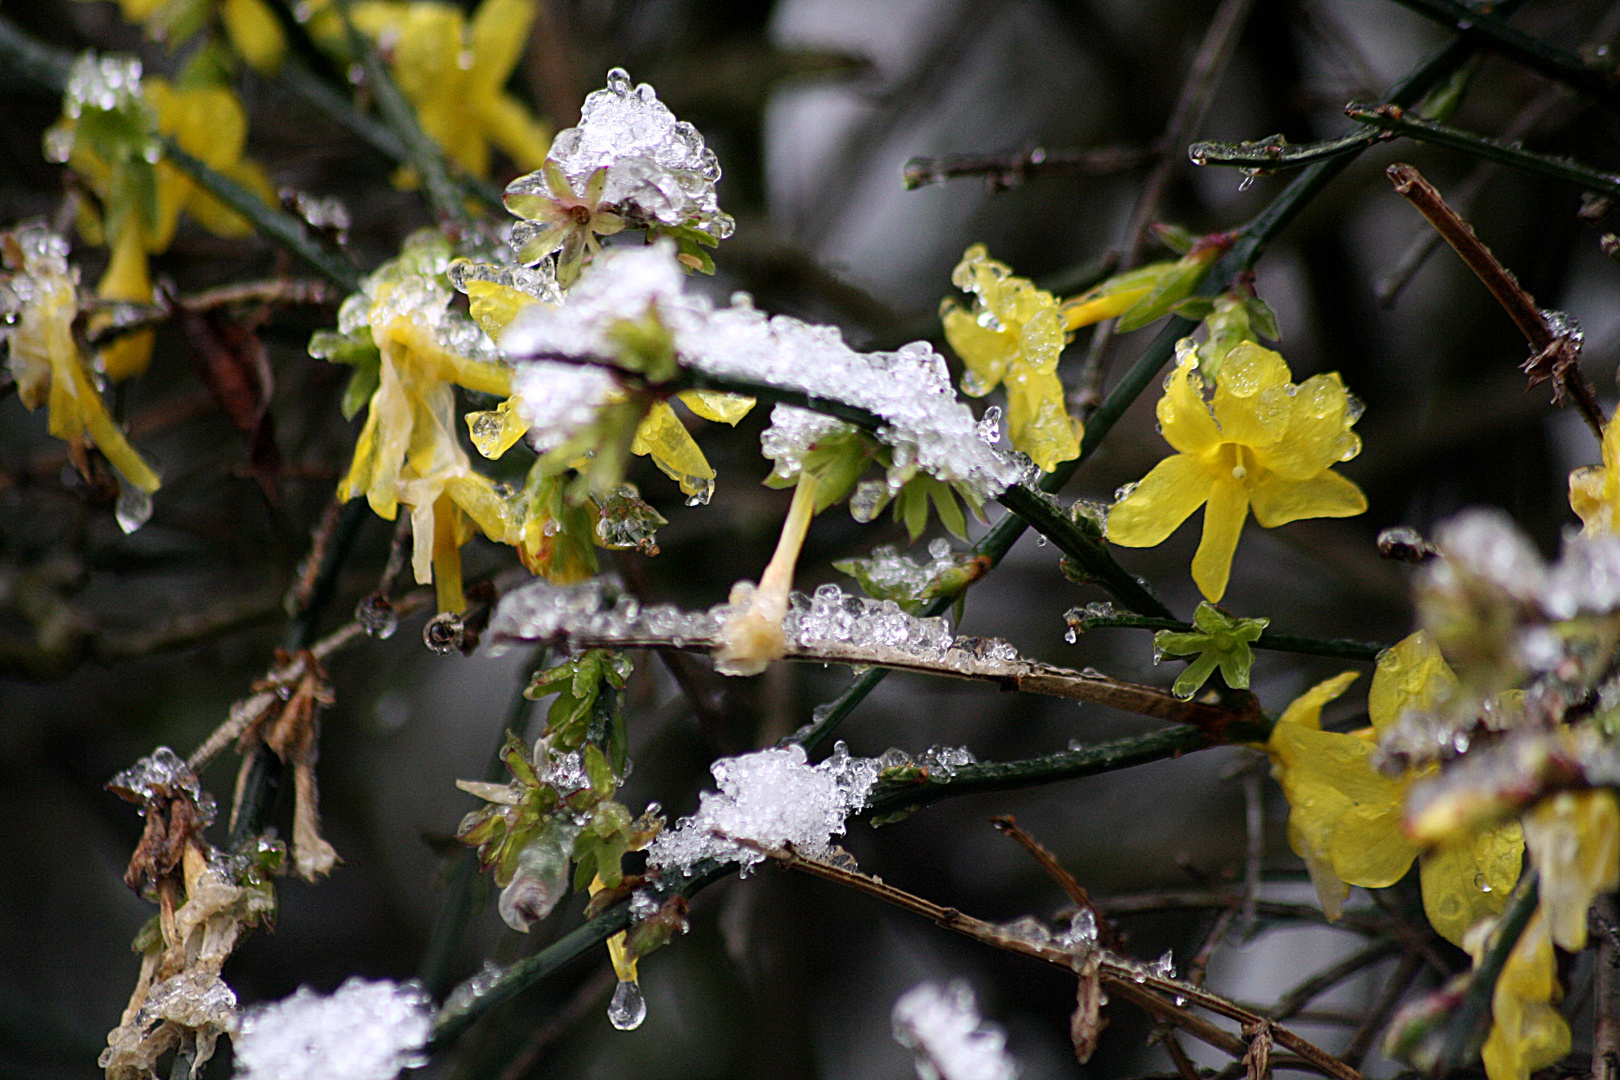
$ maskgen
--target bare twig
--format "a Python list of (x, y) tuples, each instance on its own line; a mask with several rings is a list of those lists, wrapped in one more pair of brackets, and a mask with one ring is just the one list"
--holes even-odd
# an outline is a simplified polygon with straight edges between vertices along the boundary
[(1076, 906), (1092, 913), (1100, 942), (1107, 950), (1120, 951), (1122, 944), (1117, 928), (1092, 902), (1088, 890), (1057, 860), (1055, 856), (1026, 831), (1017, 825), (1013, 815), (992, 817), (991, 822), (998, 830), (1024, 847), (1059, 885)]
[(1215, 951), (1224, 940), (1238, 912), (1237, 907), (1227, 907), (1218, 911), (1213, 920), (1209, 921), (1209, 927), (1202, 944), (1188, 963), (1186, 974), (1187, 980), (1195, 985), (1203, 985), (1211, 961)]
[(1534, 355), (1524, 366), (1531, 386), (1550, 380), (1554, 389), (1554, 402), (1561, 405), (1567, 396), (1572, 397), (1581, 414), (1600, 441), (1607, 420), (1592, 388), (1579, 366), (1580, 335), (1577, 331), (1555, 328), (1527, 292), (1416, 168), (1399, 162), (1386, 170), (1397, 192), (1410, 201), (1452, 247), (1498, 301), (1527, 340)]
[(1593, 982), (1594, 1025), (1593, 1037), (1592, 1080), (1620, 1080), (1620, 945), (1613, 930), (1620, 912), (1614, 893), (1598, 898), (1592, 909), (1593, 920), (1599, 924)]
[(1251, 767), (1244, 771), (1243, 783), (1247, 845), (1246, 849), (1244, 893), (1239, 934), (1241, 940), (1247, 940), (1253, 935), (1256, 922), (1265, 844), (1264, 835), (1264, 804), (1260, 775)]
[(499, 1080), (525, 1080), (543, 1060), (552, 1047), (594, 1011), (616, 986), (616, 976), (611, 966), (603, 965), (580, 985), (569, 998), (537, 1028), (522, 1049), (501, 1072)]
[(1400, 1001), (1423, 967), (1423, 960), (1416, 953), (1403, 953), (1394, 970), (1340, 1057), (1347, 1063), (1358, 1068), (1377, 1035), (1389, 1021)]
[(1022, 186), (1035, 173), (1058, 170), (1092, 176), (1104, 176), (1134, 168), (1150, 158), (1164, 155), (1164, 147), (1155, 145), (1149, 147), (1113, 146), (1079, 149), (1049, 149), (1034, 146), (992, 154), (962, 154), (931, 158), (912, 158), (905, 164), (902, 175), (905, 187), (909, 190), (962, 177), (981, 176), (991, 194)]
[(1269, 1011), (1271, 1018), (1285, 1020), (1300, 1014), (1308, 1004), (1344, 980), (1389, 957), (1403, 953), (1404, 946), (1398, 939), (1388, 938), (1372, 943), (1308, 978), (1282, 996)]
[[(1206, 117), (1253, 4), (1253, 0), (1222, 0), (1196, 53), (1160, 143), (1159, 157), (1143, 182), (1124, 235), (1119, 268), (1127, 271), (1139, 263), (1150, 225), (1157, 214), (1174, 169), (1185, 160), (1180, 149), (1192, 139)], [(1080, 401), (1098, 398), (1106, 372), (1106, 355), (1114, 323), (1110, 320), (1095, 328), (1087, 356), (1078, 378)]]
[[(1138, 1005), (1162, 1022), (1171, 1024), (1235, 1057), (1248, 1053), (1251, 1045), (1158, 995), (1165, 994), (1244, 1025), (1245, 1031), (1264, 1032), (1277, 1043), (1293, 1051), (1317, 1071), (1336, 1080), (1361, 1080), (1361, 1074), (1296, 1034), (1241, 1006), (1192, 984), (1148, 972), (1139, 964), (1101, 951), (1098, 962), (1099, 975), (1109, 992)], [(1003, 949), (1072, 970), (1078, 958), (1072, 950), (1047, 942), (1036, 942), (967, 915), (954, 908), (941, 906), (857, 871), (806, 858), (790, 850), (766, 849), (749, 844), (788, 867), (839, 883), (926, 918), (943, 927)]]

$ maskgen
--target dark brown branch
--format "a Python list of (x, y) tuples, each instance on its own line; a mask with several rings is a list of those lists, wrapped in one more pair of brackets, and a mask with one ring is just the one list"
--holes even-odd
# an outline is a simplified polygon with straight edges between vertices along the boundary
[(1035, 146), (993, 154), (962, 154), (931, 158), (913, 158), (905, 164), (902, 175), (905, 187), (910, 190), (962, 177), (983, 176), (988, 191), (997, 193), (1021, 186), (1038, 172), (1069, 171), (1092, 176), (1110, 175), (1136, 167), (1156, 155), (1164, 156), (1162, 145), (1147, 147), (1115, 146), (1080, 149), (1047, 149)]
[(1600, 441), (1607, 420), (1592, 387), (1579, 366), (1580, 332), (1555, 328), (1523, 287), (1477, 236), (1471, 226), (1446, 203), (1438, 191), (1411, 165), (1396, 162), (1386, 170), (1396, 190), (1418, 210), (1457, 253), (1503, 307), (1530, 345), (1533, 355), (1524, 365), (1531, 387), (1548, 380), (1554, 387), (1554, 402), (1561, 405), (1567, 396), (1572, 397), (1579, 411)]
[(1423, 961), (1416, 953), (1404, 953), (1398, 963), (1395, 970), (1384, 985), (1365, 1018), (1352, 1036), (1345, 1050), (1340, 1056), (1346, 1063), (1358, 1068), (1377, 1035), (1389, 1021), (1400, 1001), (1423, 967)]
[(1620, 1080), (1620, 946), (1615, 929), (1620, 910), (1613, 893), (1599, 898), (1592, 908), (1593, 919), (1599, 926), (1594, 970), (1593, 993), (1594, 1014), (1592, 1080)]
[(1117, 929), (1112, 922), (1091, 900), (1088, 890), (1059, 862), (1055, 856), (1030, 834), (1017, 825), (1013, 815), (991, 817), (991, 822), (997, 829), (1022, 846), (1060, 886), (1075, 905), (1092, 913), (1100, 942), (1104, 948), (1119, 952), (1123, 944)]
[(1281, 997), (1269, 1011), (1270, 1017), (1280, 1020), (1291, 1018), (1301, 1013), (1307, 1005), (1345, 979), (1380, 961), (1403, 952), (1403, 944), (1396, 939), (1390, 938), (1372, 943), (1308, 978)]

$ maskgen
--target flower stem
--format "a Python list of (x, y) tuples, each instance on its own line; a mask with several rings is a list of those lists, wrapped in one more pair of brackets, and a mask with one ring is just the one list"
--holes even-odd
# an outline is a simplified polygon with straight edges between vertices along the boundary
[(1458, 150), (1529, 172), (1564, 181), (1586, 190), (1610, 196), (1620, 196), (1620, 176), (1599, 170), (1572, 159), (1535, 153), (1513, 145), (1419, 117), (1396, 108), (1371, 106), (1361, 103), (1350, 103), (1344, 113), (1351, 118), (1379, 129), (1425, 142)]
[[(1369, 662), (1375, 660), (1378, 653), (1388, 647), (1384, 644), (1346, 639), (1326, 639), (1271, 631), (1267, 629), (1252, 643), (1253, 647), (1300, 654)], [(1183, 633), (1196, 632), (1196, 627), (1176, 620), (1141, 616), (1133, 613), (1093, 616), (1084, 615), (1084, 609), (1076, 609), (1068, 617), (1069, 626), (1081, 633), (1107, 628), (1128, 628), (1162, 630)]]
[(1435, 1070), (1435, 1075), (1444, 1077), (1462, 1065), (1466, 1056), (1477, 1050), (1484, 1038), (1491, 1016), (1491, 1004), (1497, 982), (1513, 949), (1539, 904), (1538, 872), (1532, 867), (1521, 878), (1510, 897), (1484, 954), (1471, 976), (1463, 1001), (1452, 1016)]

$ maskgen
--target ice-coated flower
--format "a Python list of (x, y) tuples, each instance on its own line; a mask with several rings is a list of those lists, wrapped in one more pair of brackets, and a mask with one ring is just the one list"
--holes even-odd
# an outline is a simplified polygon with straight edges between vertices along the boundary
[(583, 192), (576, 192), (572, 183), (555, 162), (547, 161), (540, 171), (516, 179), (507, 187), (503, 200), (508, 211), (525, 220), (513, 227), (512, 240), (520, 262), (531, 265), (552, 252), (561, 250), (557, 260), (557, 279), (565, 288), (577, 281), (587, 253), (593, 256), (601, 249), (596, 237), (614, 235), (626, 227), (623, 217), (603, 207), (602, 198), (608, 175), (607, 165), (597, 168), (586, 180)]
[(159, 487), (158, 474), (138, 455), (105, 407), (93, 377), (78, 350), (72, 327), (78, 314), (77, 277), (67, 264), (68, 243), (41, 225), (31, 225), (0, 235), (0, 248), (9, 277), (0, 280), (0, 311), (10, 324), (0, 329), (9, 346), (8, 362), (22, 404), (31, 410), (47, 404), (49, 434), (64, 440), (88, 437), (130, 486), (148, 495)]
[(1150, 547), (1161, 543), (1198, 508), (1206, 505), (1201, 541), (1192, 563), (1192, 576), (1205, 597), (1216, 602), (1224, 595), (1241, 529), (1251, 508), (1259, 525), (1269, 528), (1304, 518), (1353, 516), (1367, 510), (1362, 490), (1330, 468), (1359, 454), (1360, 438), (1350, 430), (1361, 410), (1335, 373), (1314, 376), (1296, 387), (1282, 355), (1247, 341), (1227, 353), (1215, 382), (1213, 401), (1206, 401), (1194, 341), (1185, 338), (1177, 347), (1177, 365), (1156, 408), (1163, 436), (1178, 453), (1161, 461), (1141, 482), (1125, 490), (1106, 520), (1108, 540), (1125, 547)]
[(536, 0), (483, 0), (469, 22), (460, 5), (424, 0), (408, 3), (374, 0), (352, 6), (355, 25), (378, 40), (388, 54), (399, 89), (415, 108), (421, 130), (439, 144), (447, 158), (478, 179), (490, 176), (492, 146), (501, 150), (522, 170), (535, 169), (545, 158), (550, 142), (547, 130), (520, 100), (503, 90), (527, 44), (538, 7)]
[(1420, 852), (1403, 831), (1404, 801), (1411, 783), (1436, 771), (1433, 765), (1392, 778), (1374, 768), (1375, 739), (1410, 708), (1428, 708), (1456, 688), (1456, 678), (1431, 641), (1420, 631), (1381, 654), (1368, 697), (1373, 728), (1348, 735), (1320, 730), (1321, 707), (1344, 692), (1356, 674), (1346, 672), (1313, 688), (1290, 706), (1275, 726), (1266, 746), (1290, 806), (1288, 829), (1291, 845), (1305, 860), (1325, 912), (1336, 919), (1350, 884), (1379, 889), (1396, 883), (1418, 857), (1425, 912), (1435, 930), (1455, 944), (1482, 918), (1499, 914), (1519, 874), (1525, 841), (1517, 821), (1465, 832)]
[(966, 365), (962, 388), (971, 396), (982, 396), (1005, 383), (1008, 405), (1008, 430), (1014, 446), (1046, 471), (1079, 455), (1082, 426), (1069, 415), (1056, 367), (1067, 337), (1055, 296), (1012, 274), (1009, 266), (989, 258), (984, 244), (970, 246), (951, 276), (953, 285), (976, 296), (970, 311), (949, 298), (941, 303), (941, 315), (947, 340)]

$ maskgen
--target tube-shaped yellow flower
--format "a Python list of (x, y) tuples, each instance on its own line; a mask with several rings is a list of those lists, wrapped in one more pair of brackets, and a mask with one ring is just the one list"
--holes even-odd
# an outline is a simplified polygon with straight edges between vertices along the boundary
[(1359, 454), (1361, 440), (1350, 429), (1360, 412), (1336, 373), (1314, 376), (1296, 387), (1281, 354), (1245, 341), (1224, 357), (1211, 401), (1206, 401), (1194, 341), (1185, 338), (1177, 347), (1177, 365), (1156, 408), (1163, 436), (1178, 453), (1161, 461), (1140, 483), (1127, 490), (1108, 515), (1107, 537), (1120, 546), (1147, 547), (1159, 544), (1206, 502), (1202, 538), (1192, 564), (1192, 576), (1206, 598), (1217, 602), (1225, 593), (1239, 536), (1251, 507), (1259, 524), (1268, 528), (1305, 518), (1354, 516), (1367, 510), (1366, 498), (1357, 486), (1330, 468)]

